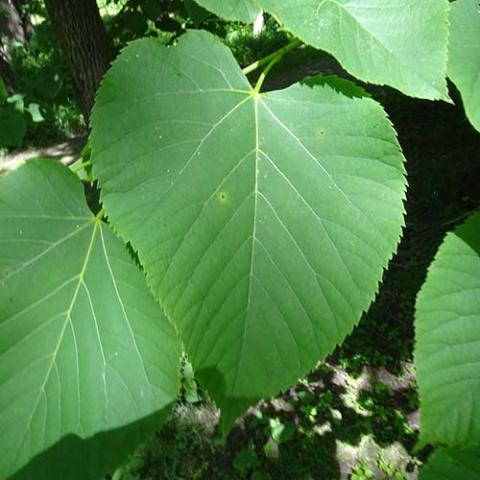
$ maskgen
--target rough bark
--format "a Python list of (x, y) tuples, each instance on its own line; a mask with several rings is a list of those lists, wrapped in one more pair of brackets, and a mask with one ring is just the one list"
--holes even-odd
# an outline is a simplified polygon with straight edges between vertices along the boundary
[(5, 45), (15, 41), (23, 43), (26, 39), (22, 19), (13, 0), (0, 0), (0, 34)]
[(27, 0), (0, 0), (0, 75), (11, 94), (15, 89), (15, 75), (11, 66), (11, 56), (14, 42), (23, 43), (28, 41), (33, 32), (33, 27), (27, 10), (23, 8)]
[(15, 89), (15, 75), (11, 67), (8, 56), (5, 53), (2, 47), (1, 40), (0, 43), (0, 75), (9, 92), (12, 93)]
[(81, 109), (87, 123), (99, 83), (112, 58), (112, 51), (110, 41), (108, 37), (95, 0), (45, 0), (46, 7), (67, 64), (71, 72)]
[(21, 20), (25, 40), (29, 41), (34, 32), (33, 24), (32, 24), (29, 12), (26, 8), (28, 0), (12, 0), (15, 7)]

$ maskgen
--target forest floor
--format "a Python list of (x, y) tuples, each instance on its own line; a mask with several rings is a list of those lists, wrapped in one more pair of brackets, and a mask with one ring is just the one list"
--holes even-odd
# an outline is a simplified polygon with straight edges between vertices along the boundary
[(71, 164), (80, 157), (81, 151), (87, 140), (86, 135), (80, 135), (75, 137), (67, 139), (61, 142), (56, 142), (48, 147), (36, 148), (18, 149), (0, 156), (0, 176), (3, 172), (7, 172), (16, 168), (21, 164), (28, 160), (40, 157), (46, 157), (56, 159), (65, 164)]

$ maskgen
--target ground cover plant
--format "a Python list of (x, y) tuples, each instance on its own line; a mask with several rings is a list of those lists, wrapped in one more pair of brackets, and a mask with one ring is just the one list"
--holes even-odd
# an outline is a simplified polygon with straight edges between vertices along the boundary
[[(129, 18), (128, 41), (133, 18), (148, 17), (138, 36), (119, 51), (102, 80), (91, 112), (92, 88), (79, 89), (79, 78), (73, 77), (91, 133), (82, 159), (70, 168), (46, 157), (32, 160), (0, 179), (0, 430), (2, 434), (1, 478), (100, 478), (115, 472), (114, 478), (154, 478), (159, 455), (143, 449), (143, 465), (122, 464), (163, 422), (166, 450), (169, 438), (182, 443), (181, 431), (169, 436), (170, 415), (179, 396), (188, 404), (213, 403), (220, 410), (219, 442), (226, 442), (239, 433), (234, 424), (244, 413), (242, 447), (230, 460), (232, 478), (283, 478), (269, 461), (294, 437), (311, 455), (328, 458), (333, 447), (318, 449), (307, 425), (316, 424), (315, 435), (359, 436), (340, 427), (344, 418), (357, 418), (358, 429), (367, 426), (380, 441), (398, 437), (412, 452), (424, 449), (420, 479), (453, 478), (464, 468), (464, 478), (480, 478), (479, 462), (480, 220), (477, 201), (471, 201), (469, 219), (463, 214), (446, 226), (466, 222), (445, 236), (413, 307), (423, 276), (408, 280), (410, 304), (399, 307), (415, 313), (415, 365), (420, 393), (421, 423), (418, 440), (399, 404), (417, 407), (418, 399), (408, 391), (392, 393), (385, 376), (374, 381), (370, 390), (351, 397), (359, 383), (331, 364), (351, 357), (363, 330), (353, 330), (366, 311), (372, 325), (385, 306), (380, 287), (392, 294), (403, 280), (390, 263), (404, 234), (397, 262), (412, 234), (408, 201), (409, 158), (384, 107), (402, 94), (424, 100), (425, 109), (437, 102), (462, 104), (472, 127), (479, 129), (480, 14), (477, 0), (361, 1), (200, 0), (171, 6), (169, 16), (156, 13), (155, 7), (126, 2), (115, 19)], [(281, 27), (271, 44), (282, 42), (272, 51), (241, 66), (220, 34), (225, 21), (261, 24), (263, 19)], [(337, 74), (309, 75), (300, 67), (283, 86), (268, 82), (293, 54), (321, 50), (339, 62)], [(207, 462), (179, 478), (220, 478), (226, 471)], [(379, 456), (375, 467), (388, 479), (407, 475)], [(359, 462), (350, 478), (376, 478), (370, 466)], [(385, 326), (386, 350), (393, 349), (400, 325)], [(307, 478), (302, 465), (290, 462), (289, 478)], [(461, 170), (478, 189), (478, 164)], [(335, 465), (320, 464), (326, 478), (340, 478)], [(420, 265), (428, 264), (439, 241), (434, 240), (430, 253), (420, 252)], [(167, 455), (159, 469), (176, 471)], [(336, 390), (342, 390), (347, 407), (336, 403)], [(65, 54), (70, 67), (78, 66), (78, 60)], [(207, 459), (211, 455), (200, 443), (199, 450)], [(158, 34), (168, 24), (173, 34)], [(412, 177), (412, 189), (424, 189)], [(56, 6), (47, 4), (54, 19)], [(212, 21), (210, 12), (224, 19)], [(0, 100), (8, 97), (5, 85)]]

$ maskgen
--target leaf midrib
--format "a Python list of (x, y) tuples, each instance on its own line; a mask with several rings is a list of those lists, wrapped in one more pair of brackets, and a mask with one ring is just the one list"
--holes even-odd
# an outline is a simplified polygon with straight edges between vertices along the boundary
[(254, 264), (256, 236), (258, 201), (259, 192), (258, 188), (259, 160), (260, 149), (259, 140), (259, 129), (258, 108), (258, 104), (260, 101), (260, 94), (253, 94), (255, 125), (255, 173), (254, 196), (254, 210), (252, 224), (251, 249), (251, 253), (249, 273), (249, 286), (246, 305), (246, 313), (245, 320), (242, 331), (242, 336), (240, 342), (240, 351), (234, 378), (233, 387), (233, 391), (236, 390), (238, 379), (238, 375), (243, 357), (243, 351), (245, 342), (246, 332), (249, 320), (249, 309), (251, 297), (254, 274), (253, 271)]

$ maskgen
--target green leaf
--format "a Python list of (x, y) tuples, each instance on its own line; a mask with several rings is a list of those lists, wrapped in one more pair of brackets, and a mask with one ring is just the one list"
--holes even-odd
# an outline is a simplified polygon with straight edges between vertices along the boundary
[(415, 357), (421, 404), (421, 442), (426, 443), (437, 443), (452, 446), (467, 446), (480, 443), (480, 358), (480, 213), (476, 213), (453, 233), (448, 234), (430, 268), (429, 274), (417, 300), (416, 327), (416, 346)]
[(199, 5), (214, 13), (216, 15), (226, 20), (236, 21), (240, 21), (248, 23), (253, 23), (259, 13), (259, 8), (254, 5), (251, 0), (195, 0)]
[(357, 97), (359, 98), (372, 96), (368, 92), (353, 82), (343, 78), (332, 75), (321, 75), (307, 78), (301, 83), (312, 87), (318, 85), (327, 85), (337, 92), (351, 98)]
[[(81, 183), (67, 168), (50, 160), (40, 159), (28, 163), (0, 181), (0, 426), (1, 435), (0, 478), (6, 478), (42, 452), (52, 449), (57, 455), (46, 454), (50, 461), (35, 460), (40, 471), (32, 473), (33, 478), (64, 479), (98, 479), (136, 445), (139, 429), (145, 428), (141, 420), (169, 407), (175, 399), (179, 388), (179, 345), (172, 328), (149, 292), (142, 274), (133, 263), (125, 247), (107, 226), (94, 217), (87, 208)], [(66, 477), (64, 473), (70, 464), (80, 465)], [(112, 435), (98, 435), (113, 430)], [(136, 421), (135, 430), (128, 427)]]
[(23, 114), (19, 112), (12, 106), (0, 107), (0, 146), (12, 146), (16, 147), (21, 146), (27, 130), (27, 124)]
[(233, 464), (235, 469), (244, 474), (248, 473), (251, 470), (257, 466), (258, 462), (258, 457), (255, 451), (251, 448), (245, 448), (237, 453), (234, 459)]
[(278, 17), (292, 33), (308, 44), (334, 55), (346, 70), (354, 76), (367, 82), (383, 85), (390, 85), (411, 96), (429, 99), (449, 99), (445, 78), (446, 74), (448, 34), (447, 24), (448, 8), (448, 0), (258, 0), (258, 4)]
[(17, 112), (22, 113), (23, 113), (24, 109), (24, 101), (25, 95), (18, 93), (15, 94), (7, 98), (7, 103), (11, 105)]
[(34, 123), (35, 122), (36, 123), (44, 121), (44, 117), (41, 113), (39, 105), (36, 103), (30, 103), (27, 109)]
[(207, 32), (188, 32), (170, 49), (151, 39), (136, 41), (126, 48), (105, 77), (92, 116), (92, 162), (110, 220), (125, 239), (132, 242), (144, 265), (151, 287), (180, 332), (197, 377), (222, 409), (225, 432), (244, 408), (293, 384), (346, 337), (372, 300), (384, 268), (396, 246), (401, 232), (405, 183), (403, 160), (394, 132), (381, 107), (370, 98), (348, 98), (326, 85), (312, 87), (298, 84), (281, 91), (256, 94), (228, 49)]
[(448, 75), (461, 93), (467, 116), (474, 127), (480, 131), (480, 98), (479, 94), (480, 88), (480, 14), (478, 0), (458, 0), (450, 4), (450, 35), (449, 48)]
[(276, 418), (270, 418), (269, 423), (271, 432), (271, 436), (274, 441), (279, 444), (288, 442), (293, 436), (295, 432), (295, 426), (292, 422), (282, 423), (280, 419)]
[(480, 447), (465, 451), (445, 448), (437, 451), (432, 455), (428, 462), (420, 471), (419, 480), (457, 480), (461, 479), (470, 480), (480, 480)]

